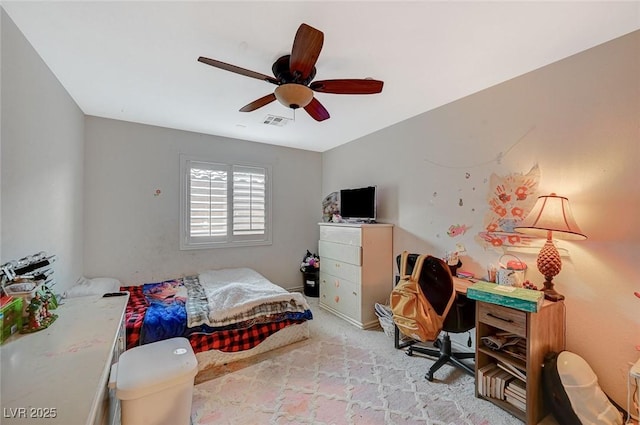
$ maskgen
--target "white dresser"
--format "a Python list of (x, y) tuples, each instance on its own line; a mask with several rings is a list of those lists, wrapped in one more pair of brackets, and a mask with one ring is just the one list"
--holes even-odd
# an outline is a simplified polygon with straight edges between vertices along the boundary
[(59, 316), (47, 329), (28, 334), (14, 334), (0, 347), (1, 403), (2, 410), (0, 420), (3, 425), (18, 424), (23, 425), (36, 424), (90, 425), (119, 423), (117, 405), (109, 402), (110, 392), (107, 387), (111, 364), (124, 349), (124, 316), (128, 295), (106, 298), (92, 296), (68, 299), (53, 312)]
[(393, 286), (393, 224), (320, 223), (319, 255), (320, 259), (320, 283), (319, 306), (329, 311), (358, 327), (363, 329), (378, 326), (378, 321), (374, 308), (376, 302), (386, 304)]

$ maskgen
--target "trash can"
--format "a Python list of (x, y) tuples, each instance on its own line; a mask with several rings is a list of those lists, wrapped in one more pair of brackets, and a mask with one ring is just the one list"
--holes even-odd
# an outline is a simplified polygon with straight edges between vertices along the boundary
[(302, 271), (303, 275), (304, 295), (311, 297), (319, 297), (319, 271), (320, 270), (316, 269), (312, 271)]
[(117, 397), (121, 402), (121, 425), (190, 425), (192, 395), (197, 367), (197, 359), (187, 338), (177, 337), (132, 348), (121, 354), (118, 361), (112, 368), (110, 387), (115, 388)]
[(305, 295), (311, 297), (319, 297), (319, 273), (320, 259), (318, 255), (307, 250), (301, 264), (300, 269), (303, 274), (303, 286)]

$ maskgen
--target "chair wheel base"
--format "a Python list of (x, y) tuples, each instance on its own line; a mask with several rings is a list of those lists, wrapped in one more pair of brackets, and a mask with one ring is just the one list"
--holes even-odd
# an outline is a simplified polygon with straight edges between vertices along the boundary
[(432, 382), (433, 380), (433, 374), (430, 370), (425, 376), (425, 379), (428, 381)]

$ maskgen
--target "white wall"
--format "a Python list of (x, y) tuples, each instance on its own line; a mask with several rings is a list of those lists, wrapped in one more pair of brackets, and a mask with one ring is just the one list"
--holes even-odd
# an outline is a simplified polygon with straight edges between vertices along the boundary
[[(640, 133), (640, 31), (631, 34), (408, 120), (327, 152), (323, 153), (323, 194), (342, 188), (376, 184), (380, 188), (379, 221), (394, 224), (394, 254), (405, 249), (442, 256), (460, 241), (467, 247), (468, 255), (462, 258), (464, 268), (483, 276), (486, 264), (496, 262), (501, 252), (482, 248), (473, 238), (482, 229), (491, 174), (525, 173), (538, 163), (541, 173), (539, 195), (554, 192), (569, 197), (577, 222), (590, 239), (579, 242), (560, 242), (570, 255), (563, 258), (563, 269), (556, 279), (556, 289), (566, 296), (567, 349), (584, 357), (598, 375), (602, 388), (621, 405), (626, 405), (626, 382), (629, 364), (640, 356), (634, 347), (640, 343), (640, 302), (632, 293), (640, 289), (636, 268), (640, 262)], [(543, 279), (535, 268), (535, 251), (530, 254), (519, 254), (530, 265), (527, 278), (540, 285)], [(451, 238), (446, 233), (451, 224), (467, 225), (471, 228), (462, 236)]]
[[(174, 278), (212, 268), (250, 266), (286, 289), (303, 286), (299, 265), (307, 249), (315, 250), (317, 246), (318, 223), (321, 219), (321, 153), (281, 147), (94, 117), (86, 117), (85, 194), (85, 271), (88, 276), (113, 276), (128, 284), (136, 284)], [(272, 165), (272, 188), (273, 244), (268, 246), (179, 251), (179, 157), (181, 153), (225, 160), (268, 164)], [(158, 188), (162, 194), (154, 196)]]
[(54, 290), (59, 293), (71, 286), (82, 273), (83, 249), (83, 192), (82, 188), (83, 172), (84, 115), (5, 12), (1, 10), (2, 97), (1, 140), (1, 254), (0, 263), (19, 258), (42, 251), (57, 255), (58, 260), (54, 265), (55, 278), (58, 283)]

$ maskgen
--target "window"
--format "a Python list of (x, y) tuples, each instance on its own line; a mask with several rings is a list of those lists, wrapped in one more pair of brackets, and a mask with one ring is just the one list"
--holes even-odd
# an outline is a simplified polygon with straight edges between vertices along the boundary
[(236, 164), (204, 161), (199, 159), (181, 156), (181, 249), (192, 249), (271, 244), (270, 222), (270, 167), (258, 165)]

